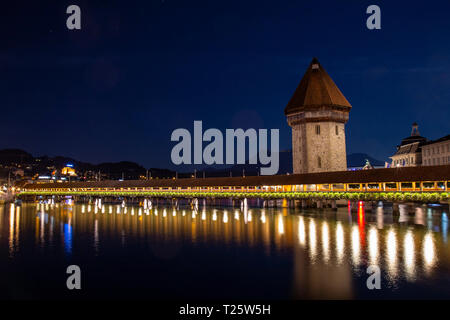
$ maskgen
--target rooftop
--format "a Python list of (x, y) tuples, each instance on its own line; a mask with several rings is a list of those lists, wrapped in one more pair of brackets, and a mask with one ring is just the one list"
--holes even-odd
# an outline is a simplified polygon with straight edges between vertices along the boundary
[(441, 165), (439, 166), (387, 168), (353, 171), (342, 171), (318, 173), (284, 175), (262, 176), (236, 177), (206, 178), (168, 179), (136, 180), (126, 180), (124, 181), (112, 180), (89, 182), (75, 182), (32, 184), (25, 185), (25, 189), (29, 190), (47, 188), (104, 188), (108, 187), (119, 188), (152, 187), (200, 187), (223, 186), (249, 186), (282, 185), (317, 184), (340, 183), (352, 183), (401, 182), (428, 181), (450, 181), (450, 165)]
[(416, 153), (420, 153), (421, 151), (421, 146), (420, 142), (416, 142), (414, 143), (410, 143), (405, 145), (401, 145), (393, 156), (407, 154)]
[(286, 107), (285, 112), (286, 115), (304, 110), (307, 107), (337, 106), (347, 108), (348, 110), (352, 107), (331, 78), (319, 62), (317, 58), (314, 58), (311, 62), (307, 70)]
[(450, 141), (450, 135), (446, 135), (448, 136), (445, 136), (436, 140), (429, 141), (423, 145), (428, 145), (442, 142), (449, 141)]

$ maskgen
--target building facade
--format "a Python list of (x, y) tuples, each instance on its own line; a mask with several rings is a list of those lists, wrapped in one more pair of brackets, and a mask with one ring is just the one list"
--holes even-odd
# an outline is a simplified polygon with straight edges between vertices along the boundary
[(450, 134), (437, 140), (430, 141), (425, 138), (420, 136), (417, 123), (413, 123), (411, 136), (402, 140), (401, 144), (397, 147), (397, 151), (391, 158), (393, 167), (426, 166), (446, 165), (450, 163)]
[(450, 164), (450, 134), (444, 137), (437, 140), (427, 142), (422, 148), (422, 153), (423, 165), (427, 166), (436, 165), (443, 165)]
[(428, 140), (424, 137), (420, 136), (417, 123), (413, 123), (411, 132), (410, 136), (403, 139), (397, 149), (396, 153), (390, 157), (392, 160), (392, 167), (401, 167), (418, 166), (422, 165), (422, 147)]
[(292, 129), (292, 138), (293, 170), (294, 174), (347, 170), (345, 130), (345, 125), (349, 118), (350, 104), (315, 57), (310, 64), (306, 72), (285, 109), (287, 120)]

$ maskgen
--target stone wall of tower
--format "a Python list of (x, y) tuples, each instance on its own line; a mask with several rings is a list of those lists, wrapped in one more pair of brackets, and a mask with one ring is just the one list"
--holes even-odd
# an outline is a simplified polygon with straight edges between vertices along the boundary
[[(338, 122), (329, 121), (325, 122), (309, 122), (292, 125), (293, 169), (293, 173), (307, 173), (333, 171), (342, 171), (347, 169), (345, 134), (345, 124)], [(316, 126), (320, 127), (320, 133)]]
[(306, 127), (305, 124), (299, 124), (292, 126), (292, 146), (293, 168), (293, 174), (308, 172), (305, 166), (306, 161), (304, 160), (306, 159), (305, 155), (304, 150), (306, 150), (306, 139), (303, 137), (306, 137), (306, 133), (305, 131)]

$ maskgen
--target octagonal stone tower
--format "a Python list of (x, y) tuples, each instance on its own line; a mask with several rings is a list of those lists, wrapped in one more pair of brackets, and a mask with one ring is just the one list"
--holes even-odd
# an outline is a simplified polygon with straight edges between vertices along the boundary
[(345, 125), (349, 118), (350, 104), (316, 58), (314, 58), (286, 107), (284, 111), (289, 125), (292, 129), (293, 173), (306, 173), (347, 170), (346, 156)]

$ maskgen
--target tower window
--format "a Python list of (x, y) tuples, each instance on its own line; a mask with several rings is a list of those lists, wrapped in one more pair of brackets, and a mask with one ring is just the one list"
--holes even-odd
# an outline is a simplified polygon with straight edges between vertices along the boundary
[(339, 133), (338, 127), (336, 124), (335, 128), (335, 132), (337, 136)]
[(318, 168), (321, 168), (322, 166), (321, 157), (318, 157), (317, 161), (318, 159)]
[(320, 135), (320, 125), (316, 125), (315, 128), (316, 134), (319, 135)]

